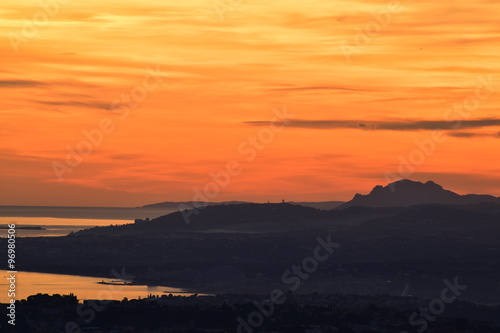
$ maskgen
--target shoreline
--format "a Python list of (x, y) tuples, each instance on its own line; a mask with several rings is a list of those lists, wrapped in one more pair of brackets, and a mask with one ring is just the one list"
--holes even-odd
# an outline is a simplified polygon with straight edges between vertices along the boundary
[[(121, 286), (135, 286), (158, 287), (172, 288), (179, 289), (183, 290), (175, 293), (190, 294), (201, 294), (208, 295), (215, 294), (206, 291), (196, 290), (191, 286), (185, 285), (181, 287), (182, 283), (171, 282), (163, 283), (147, 283), (139, 281), (132, 281), (131, 283), (123, 284), (118, 284)], [(103, 284), (100, 282), (112, 279), (116, 279), (116, 277), (110, 276), (97, 276), (93, 274), (89, 273), (88, 274), (84, 273), (73, 274), (69, 273), (58, 272), (51, 270), (37, 270), (24, 269), (15, 271), (18, 273), (26, 272), (27, 273), (36, 273), (45, 274), (60, 275), (78, 277), (84, 277), (93, 278), (97, 279), (96, 284)], [(169, 292), (162, 291), (162, 293), (168, 295)], [(7, 269), (1, 269), (2, 271), (7, 272)], [(114, 285), (112, 284), (105, 283), (105, 285)], [(167, 286), (164, 284), (170, 284)]]

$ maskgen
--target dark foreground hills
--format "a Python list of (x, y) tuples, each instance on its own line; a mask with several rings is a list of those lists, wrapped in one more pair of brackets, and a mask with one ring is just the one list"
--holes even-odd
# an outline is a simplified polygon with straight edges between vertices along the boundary
[[(482, 200), (458, 204), (454, 201), (422, 203), (422, 199), (428, 192), (443, 193), (451, 198), (461, 198), (435, 184), (404, 181), (392, 184), (400, 194), (397, 199), (383, 187), (364, 197), (372, 204), (383, 197), (393, 200), (378, 207), (347, 205), (344, 209), (324, 210), (292, 204), (255, 204), (249, 203), (209, 206), (205, 208), (172, 213), (152, 220), (140, 220), (128, 225), (91, 228), (63, 237), (21, 238), (17, 239), (17, 268), (21, 270), (103, 276), (108, 276), (112, 270), (124, 269), (136, 278), (135, 283), (165, 285), (187, 288), (199, 292), (211, 293), (228, 292), (268, 293), (276, 287), (299, 294), (311, 293), (410, 296), (432, 299), (440, 296), (445, 280), (456, 281), (467, 288), (460, 295), (460, 300), (486, 304), (500, 304), (500, 204), (487, 195)], [(6, 256), (6, 239), (0, 239), (0, 253)], [(410, 201), (411, 191), (415, 191), (415, 206)]]
[[(499, 307), (484, 306), (458, 300), (446, 306), (446, 311), (442, 315), (430, 317), (433, 321), (425, 322), (419, 314), (415, 319), (416, 308), (428, 309), (429, 301), (410, 297), (313, 294), (309, 295), (296, 295), (289, 293), (283, 296), (283, 301), (271, 306), (265, 303), (269, 298), (269, 294), (256, 295), (239, 293), (208, 296), (191, 296), (187, 297), (167, 295), (142, 299), (126, 299), (114, 301), (85, 301), (79, 304), (77, 297), (41, 294), (34, 295), (16, 304), (17, 316), (16, 326), (2, 328), (2, 332), (31, 333), (62, 332), (137, 333), (141, 332), (156, 333), (238, 333), (263, 332), (286, 333), (364, 333), (372, 332), (391, 333), (419, 332), (438, 333), (498, 333), (500, 324)], [(7, 303), (0, 306), (0, 316), (7, 318)], [(254, 304), (264, 304), (261, 312)], [(260, 321), (259, 316), (266, 319)]]

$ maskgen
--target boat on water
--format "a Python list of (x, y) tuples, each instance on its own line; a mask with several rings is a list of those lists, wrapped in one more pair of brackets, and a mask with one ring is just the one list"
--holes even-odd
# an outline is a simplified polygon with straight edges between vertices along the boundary
[(103, 280), (99, 282), (97, 282), (98, 284), (111, 285), (131, 285), (132, 283), (133, 282), (128, 282), (120, 280), (105, 281)]

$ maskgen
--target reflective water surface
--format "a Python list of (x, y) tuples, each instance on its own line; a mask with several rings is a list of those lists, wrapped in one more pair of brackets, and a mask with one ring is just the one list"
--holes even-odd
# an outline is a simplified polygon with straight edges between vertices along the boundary
[[(74, 293), (80, 300), (89, 299), (99, 299), (122, 300), (125, 296), (129, 299), (144, 298), (150, 294), (162, 296), (165, 292), (175, 295), (191, 295), (190, 293), (186, 293), (181, 289), (164, 286), (156, 286), (152, 287), (148, 286), (130, 285), (113, 285), (99, 284), (98, 282), (104, 281), (108, 282), (112, 279), (97, 277), (90, 277), (32, 272), (18, 272), (16, 284), (16, 300), (25, 299), (29, 296), (39, 293), (56, 294), (67, 294)], [(4, 270), (0, 270), (0, 302), (4, 303), (9, 301), (8, 295), (9, 285), (7, 279), (9, 274)]]

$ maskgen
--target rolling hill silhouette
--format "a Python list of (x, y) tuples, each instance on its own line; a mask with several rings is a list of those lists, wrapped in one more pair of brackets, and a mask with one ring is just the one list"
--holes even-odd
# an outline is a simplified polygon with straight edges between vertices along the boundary
[[(150, 204), (140, 207), (141, 208), (166, 209), (177, 209), (180, 207), (186, 208), (188, 207), (193, 208), (197, 208), (210, 206), (233, 205), (249, 204), (253, 202), (238, 201), (212, 202), (189, 201), (187, 202), (165, 202)], [(344, 201), (336, 201), (314, 202), (295, 202), (291, 201), (289, 202), (285, 202), (290, 204), (326, 210), (334, 209), (344, 203)]]

